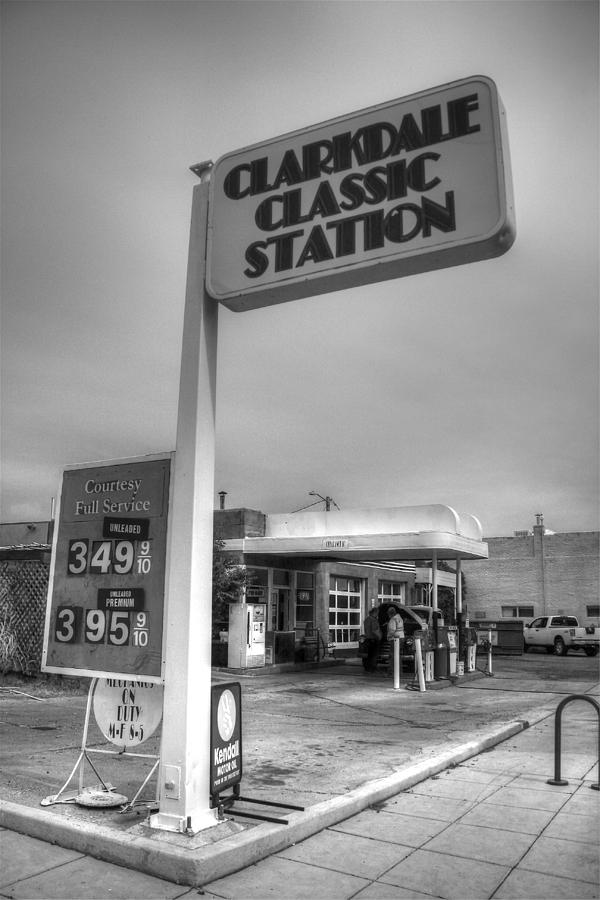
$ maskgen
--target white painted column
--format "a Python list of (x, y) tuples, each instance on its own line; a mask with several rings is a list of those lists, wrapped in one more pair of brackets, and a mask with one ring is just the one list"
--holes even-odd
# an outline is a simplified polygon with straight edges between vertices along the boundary
[(465, 648), (462, 642), (464, 633), (463, 629), (462, 608), (462, 577), (461, 558), (457, 554), (456, 561), (455, 605), (455, 620), (458, 628), (457, 639), (457, 660), (464, 660), (464, 671), (467, 671), (467, 660), (465, 654)]
[(399, 691), (400, 687), (400, 641), (397, 637), (392, 640), (393, 654), (393, 669), (394, 689)]
[(177, 434), (167, 576), (164, 706), (159, 784), (160, 793), (159, 812), (150, 817), (150, 825), (158, 829), (192, 833), (218, 824), (209, 802), (210, 753), (212, 570), (217, 327), (219, 304), (205, 293), (205, 278), (208, 201), (208, 182), (195, 185), (193, 195), (183, 333)]
[(457, 556), (456, 561), (456, 577), (455, 600), (455, 610), (457, 614), (462, 614), (462, 577), (461, 558)]
[(434, 609), (438, 609), (438, 580), (437, 557), (437, 551), (434, 550), (432, 553), (432, 606)]

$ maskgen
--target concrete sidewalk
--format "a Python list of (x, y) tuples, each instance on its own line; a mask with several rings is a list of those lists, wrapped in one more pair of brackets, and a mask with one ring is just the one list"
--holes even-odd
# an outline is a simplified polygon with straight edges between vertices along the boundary
[[(287, 825), (264, 823), (251, 827), (232, 820), (222, 824), (195, 838), (158, 833), (104, 810), (82, 810), (73, 806), (39, 808), (39, 799), (14, 788), (14, 778), (0, 781), (0, 811), (3, 871), (0, 881), (0, 896), (27, 898), (171, 898), (198, 894), (181, 885), (202, 885), (209, 896), (234, 898), (409, 897), (597, 897), (598, 792), (589, 788), (598, 777), (596, 712), (589, 703), (570, 703), (568, 731), (563, 725), (563, 775), (571, 784), (554, 788), (545, 783), (554, 771), (554, 711), (561, 697), (574, 692), (598, 697), (595, 666), (582, 659), (575, 680), (564, 687), (523, 679), (523, 665), (499, 665), (494, 679), (480, 678), (422, 694), (393, 689), (347, 667), (332, 673), (315, 673), (244, 686), (244, 703), (257, 712), (255, 726), (271, 744), (284, 723), (298, 742), (290, 759), (286, 731), (271, 750), (275, 759), (286, 759), (290, 774), (284, 774), (281, 760), (278, 799), (308, 798), (305, 811), (289, 814)], [(306, 781), (318, 774), (317, 763), (325, 765), (329, 791), (326, 797)], [(254, 796), (267, 789), (260, 776), (244, 780), (243, 793)], [(314, 741), (318, 725), (320, 745), (329, 750), (324, 764)], [(39, 748), (28, 756), (34, 771), (45, 750)], [(293, 713), (297, 728), (290, 717), (290, 690), (299, 691)], [(38, 731), (43, 743), (56, 735), (50, 730)], [(16, 761), (9, 755), (1, 760), (16, 772)], [(251, 744), (258, 737), (245, 715)], [(43, 716), (37, 711), (35, 728), (44, 729)], [(272, 763), (267, 775), (272, 792), (274, 775)], [(347, 735), (354, 730), (356, 741), (350, 746)], [(324, 742), (324, 725), (332, 741)], [(345, 713), (336, 722), (335, 710)], [(420, 744), (411, 743), (418, 731)]]
[(552, 746), (554, 722), (551, 715), (487, 752), (434, 776), (391, 798), (272, 856), (249, 869), (204, 886), (206, 896), (242, 900), (284, 897), (290, 900), (349, 898), (379, 900), (390, 898), (458, 898), (462, 900), (560, 898), (581, 899), (599, 897), (599, 792), (589, 788), (598, 779), (595, 710), (577, 710), (582, 739), (581, 752), (568, 760), (569, 785), (548, 786), (548, 746)]

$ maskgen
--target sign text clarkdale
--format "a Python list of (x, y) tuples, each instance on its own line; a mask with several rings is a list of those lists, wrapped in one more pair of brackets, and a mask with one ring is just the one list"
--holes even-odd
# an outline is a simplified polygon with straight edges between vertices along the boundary
[[(445, 132), (441, 105), (422, 110), (420, 126), (410, 112), (403, 117), (398, 127), (389, 122), (379, 122), (356, 131), (333, 135), (331, 140), (321, 140), (302, 146), (300, 160), (293, 149), (286, 151), (270, 184), (268, 156), (235, 166), (223, 180), (226, 197), (235, 200), (314, 180), (325, 174), (342, 172), (389, 158), (394, 160), (385, 166), (375, 166), (364, 172), (353, 172), (342, 178), (336, 195), (330, 181), (323, 181), (305, 198), (301, 189), (293, 189), (267, 197), (256, 207), (255, 222), (262, 231), (269, 232), (334, 216), (406, 197), (409, 190), (421, 194), (431, 190), (442, 181), (434, 172), (441, 153), (431, 152), (420, 153), (409, 161), (399, 155), (479, 131), (480, 125), (470, 121), (470, 114), (478, 108), (477, 95), (472, 94), (447, 103), (446, 116), (448, 126)], [(384, 246), (385, 240), (401, 243), (411, 240), (420, 232), (429, 237), (433, 228), (448, 232), (456, 228), (454, 191), (446, 191), (444, 205), (425, 197), (420, 197), (420, 207), (413, 202), (402, 202), (385, 214), (382, 208), (362, 211), (356, 215), (328, 221), (324, 229), (333, 232), (333, 241), (318, 223), (307, 233), (303, 228), (251, 243), (244, 254), (249, 266), (243, 272), (249, 279), (261, 275), (271, 262), (277, 272), (356, 253), (357, 241), (362, 237), (363, 250), (368, 251)], [(272, 258), (265, 251), (274, 247)]]
[(514, 240), (507, 149), (503, 144), (504, 122), (494, 83), (480, 76), (367, 110), (222, 157), (213, 169), (211, 188), (207, 290), (235, 311), (497, 255), (508, 249)]

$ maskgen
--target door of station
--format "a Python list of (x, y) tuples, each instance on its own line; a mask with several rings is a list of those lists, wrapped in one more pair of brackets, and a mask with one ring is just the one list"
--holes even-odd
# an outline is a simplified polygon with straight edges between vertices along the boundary
[(271, 592), (271, 620), (273, 631), (289, 631), (294, 629), (294, 621), (293, 612), (291, 606), (291, 589), (283, 587), (274, 587)]

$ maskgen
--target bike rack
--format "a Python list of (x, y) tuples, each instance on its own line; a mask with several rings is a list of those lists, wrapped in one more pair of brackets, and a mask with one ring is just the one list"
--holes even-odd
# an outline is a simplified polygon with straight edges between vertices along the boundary
[[(555, 717), (555, 772), (554, 779), (548, 779), (547, 783), (553, 785), (566, 785), (570, 782), (561, 778), (561, 727), (562, 711), (566, 705), (575, 700), (583, 700), (592, 704), (598, 713), (598, 753), (600, 761), (600, 704), (593, 698), (587, 695), (581, 694), (574, 694), (567, 697), (560, 702), (556, 710)], [(598, 782), (591, 784), (591, 788), (595, 790), (600, 790), (600, 772), (599, 770)]]
[[(310, 624), (305, 625), (305, 632), (301, 644), (306, 657), (307, 654), (317, 654), (310, 660), (305, 659), (305, 661), (313, 661), (320, 662), (321, 658), (325, 659), (327, 655), (327, 649), (320, 629)], [(322, 658), (321, 655), (321, 648), (322, 650)]]

